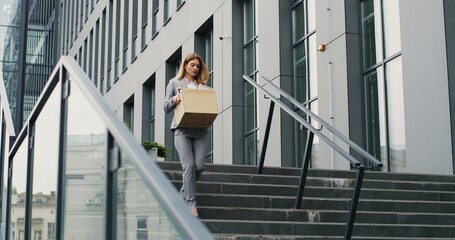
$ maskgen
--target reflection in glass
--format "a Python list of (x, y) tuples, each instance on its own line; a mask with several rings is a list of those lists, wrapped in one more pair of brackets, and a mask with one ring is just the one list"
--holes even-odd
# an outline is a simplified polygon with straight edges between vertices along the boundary
[(404, 105), (402, 64), (401, 57), (399, 57), (387, 63), (386, 68), (387, 91), (388, 97), (387, 101), (388, 103), (388, 114), (389, 132), (390, 150), (389, 148), (390, 156), (390, 171), (395, 172), (403, 172), (406, 168), (406, 150), (405, 127)]
[(27, 36), (27, 64), (24, 89), (25, 88), (24, 104), (23, 108), (24, 115), (23, 120), (27, 119), (47, 81), (48, 77), (52, 71), (55, 63), (55, 31), (54, 12), (55, 0), (40, 1), (39, 7), (30, 8), (30, 16), (34, 16), (29, 18)]
[(122, 155), (121, 166), (114, 174), (114, 181), (116, 196), (114, 201), (116, 206), (116, 219), (117, 239), (182, 239), (174, 224), (167, 215), (151, 192), (147, 185), (143, 182), (142, 177), (131, 163), (127, 155)]
[(384, 40), (385, 58), (387, 58), (400, 51), (401, 51), (401, 37), (400, 20), (399, 5), (399, 1), (395, 0), (383, 0), (382, 3), (384, 23), (383, 22), (384, 30)]
[(292, 16), (293, 36), (293, 41), (294, 43), (304, 37), (305, 33), (305, 14), (303, 6), (303, 2), (298, 5), (298, 6), (293, 8), (292, 12)]
[(5, 86), (12, 117), (14, 123), (16, 115), (16, 105), (18, 70), (18, 60), (20, 29), (19, 27), (21, 23), (21, 0), (2, 0), (2, 7), (0, 10), (0, 73), (2, 76)]
[(304, 102), (308, 100), (307, 97), (307, 62), (305, 46), (305, 41), (300, 42), (293, 50), (293, 55), (294, 75), (293, 73), (294, 79), (294, 98), (300, 102)]
[[(1, 129), (1, 140), (3, 144), (2, 146), (3, 148), (1, 154), (2, 152), (2, 159), (1, 157), (2, 165), (2, 179), (0, 179), (2, 191), (1, 192), (1, 200), (0, 204), (1, 208), (0, 214), (1, 212), (1, 218), (0, 229), (2, 229), (0, 232), (0, 239), (6, 239), (5, 233), (6, 232), (2, 230), (5, 229), (6, 225), (5, 220), (6, 222), (6, 217), (7, 213), (6, 209), (7, 203), (7, 197), (8, 191), (7, 193), (8, 173), (8, 151), (7, 151), (9, 144), (9, 137), (7, 137), (7, 125), (2, 123), (1, 125), (0, 123)], [(5, 117), (4, 115), (4, 111), (1, 111), (1, 117), (0, 119), (3, 121)]]
[(369, 153), (384, 164), (383, 170), (387, 170), (387, 153), (386, 136), (384, 131), (385, 122), (384, 99), (380, 89), (384, 89), (380, 86), (383, 85), (378, 80), (378, 75), (376, 71), (374, 71), (365, 76), (367, 96), (366, 100), (367, 124), (368, 149)]
[(256, 127), (255, 111), (256, 105), (256, 96), (254, 88), (251, 84), (247, 83), (245, 83), (245, 100), (244, 98), (245, 104), (244, 102), (245, 108), (244, 106), (245, 123), (244, 130), (245, 128), (245, 133), (247, 133), (255, 129)]
[(256, 133), (255, 131), (250, 134), (246, 136), (245, 141), (245, 164), (248, 165), (256, 165), (257, 163), (257, 147), (256, 140), (257, 138)]
[(364, 68), (367, 69), (372, 66), (376, 64), (376, 42), (375, 37), (376, 39), (375, 28), (375, 22), (374, 1), (372, 0), (366, 0), (362, 2), (362, 30), (363, 50)]
[[(257, 101), (256, 90), (246, 80), (244, 83), (244, 113), (243, 117), (244, 127), (244, 148), (245, 164), (256, 164), (257, 158), (257, 139), (258, 135), (257, 122)], [(243, 7), (243, 25), (244, 37), (243, 56), (244, 60), (243, 73), (256, 81), (255, 73), (257, 70), (256, 62), (257, 58), (256, 53), (257, 45), (255, 38), (256, 34), (255, 21), (256, 16), (255, 7), (255, 0), (245, 0)]]
[(316, 29), (316, 1), (318, 0), (305, 0), (306, 4), (307, 14), (308, 30), (307, 32), (315, 31)]
[(33, 170), (32, 211), (32, 220), (31, 233), (40, 232), (39, 236), (33, 235), (35, 240), (44, 239), (56, 239), (55, 234), (55, 229), (51, 229), (51, 231), (47, 231), (49, 225), (55, 225), (56, 217), (56, 198), (57, 184), (58, 162), (59, 129), (60, 105), (60, 85), (57, 85), (51, 96), (49, 98), (45, 106), (40, 113), (34, 125), (34, 134), (35, 138), (33, 152)]
[(255, 46), (253, 42), (250, 42), (249, 44), (244, 47), (244, 74), (248, 75), (252, 74), (255, 70), (256, 66), (255, 59), (255, 53), (254, 48)]
[(386, 113), (386, 106), (385, 93), (382, 66), (376, 70), (365, 75), (366, 91), (367, 99), (366, 97), (367, 129), (367, 136), (368, 152), (377, 159), (383, 163), (384, 167), (381, 168), (382, 171), (388, 171), (388, 153)]
[(15, 155), (12, 161), (13, 171), (12, 169), (11, 191), (9, 192), (11, 201), (11, 221), (10, 225), (11, 229), (10, 237), (15, 236), (19, 237), (19, 239), (24, 239), (25, 215), (26, 191), (27, 172), (28, 164), (27, 160), (28, 140), (27, 136), (22, 142)]
[(244, 15), (245, 13), (244, 20), (244, 43), (246, 43), (250, 41), (255, 36), (254, 17), (255, 19), (254, 12), (254, 0), (245, 0), (244, 3)]
[(63, 229), (64, 239), (103, 239), (104, 233), (104, 182), (106, 151), (105, 141), (106, 137), (106, 127), (101, 120), (75, 83), (71, 84), (71, 94), (68, 101), (68, 108), (66, 158), (64, 173), (64, 183), (65, 187), (64, 204), (64, 218)]

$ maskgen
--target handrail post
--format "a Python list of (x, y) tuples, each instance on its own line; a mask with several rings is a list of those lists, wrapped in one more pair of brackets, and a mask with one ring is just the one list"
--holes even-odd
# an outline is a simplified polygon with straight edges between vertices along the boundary
[(296, 209), (300, 209), (301, 207), (303, 194), (306, 181), (309, 164), (312, 148), (314, 136), (314, 132), (309, 131), (309, 135), (307, 139), (306, 150), (305, 149), (304, 162), (302, 168), (299, 187), (296, 199), (296, 203), (295, 207)]
[(267, 149), (268, 142), (271, 125), (275, 103), (276, 102), (272, 101), (271, 100), (270, 105), (268, 117), (265, 134), (264, 137), (263, 144), (260, 157), (260, 161), (258, 165), (257, 174), (262, 174), (263, 167), (264, 165), (265, 157)]
[(360, 165), (358, 171), (357, 170), (356, 180), (356, 184), (354, 190), (350, 209), (349, 214), (349, 218), (346, 227), (345, 236), (345, 240), (350, 240), (352, 235), (353, 227), (355, 219), (357, 209), (360, 195), (360, 192), (363, 180), (364, 175), (365, 167), (364, 165)]

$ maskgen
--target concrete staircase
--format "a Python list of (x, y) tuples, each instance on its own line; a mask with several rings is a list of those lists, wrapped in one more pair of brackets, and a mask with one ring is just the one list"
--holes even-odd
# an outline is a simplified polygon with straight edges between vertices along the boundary
[[(216, 239), (343, 239), (355, 176), (355, 171), (320, 170), (310, 169), (301, 209), (294, 208), (300, 173), (300, 168), (264, 168), (264, 174), (260, 175), (256, 174), (256, 167), (248, 166), (207, 164), (206, 169), (198, 183), (198, 207), (201, 220), (205, 223)], [(442, 175), (403, 174), (372, 172), (366, 172), (354, 227), (352, 239), (455, 239), (455, 177)], [(159, 162), (160, 166), (178, 189), (181, 185), (181, 167), (179, 162)]]

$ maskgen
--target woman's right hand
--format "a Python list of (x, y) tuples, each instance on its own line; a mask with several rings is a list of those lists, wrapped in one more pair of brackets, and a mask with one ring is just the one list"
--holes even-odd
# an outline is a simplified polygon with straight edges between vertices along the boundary
[(172, 97), (172, 102), (173, 100), (174, 104), (179, 105), (181, 101), (181, 100), (178, 94)]

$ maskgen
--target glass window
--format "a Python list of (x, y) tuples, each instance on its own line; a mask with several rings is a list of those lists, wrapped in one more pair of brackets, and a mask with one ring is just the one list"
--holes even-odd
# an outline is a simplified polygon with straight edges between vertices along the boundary
[(169, 4), (168, 0), (164, 0), (163, 5), (163, 18), (164, 26), (168, 21), (169, 20), (170, 20), (169, 8)]
[(84, 23), (83, 25), (84, 21), (83, 17), (84, 15), (84, 1), (85, 1), (87, 0), (82, 0), (80, 3), (80, 27), (79, 31), (81, 31), (83, 27)]
[(114, 8), (113, 0), (109, 0), (109, 12), (108, 19), (109, 17), (108, 33), (107, 37), (108, 41), (107, 52), (107, 76), (106, 89), (107, 91), (110, 87), (112, 83), (111, 78), (112, 60), (113, 42), (114, 37), (113, 34), (113, 6)]
[(101, 94), (104, 95), (104, 89), (105, 69), (105, 50), (106, 46), (105, 42), (106, 30), (106, 9), (103, 9), (101, 21), (101, 34), (100, 41), (99, 45), (101, 46), (100, 49), (100, 87), (99, 89)]
[(89, 0), (84, 0), (86, 1), (85, 4), (86, 2), (85, 9), (85, 21), (89, 20), (88, 19), (89, 11)]
[(123, 120), (125, 124), (130, 130), (132, 133), (134, 130), (134, 96), (132, 96), (123, 106)]
[(292, 13), (292, 29), (293, 29), (292, 33), (293, 37), (293, 41), (294, 43), (301, 39), (305, 36), (305, 25), (306, 21), (305, 18), (305, 14), (303, 6), (303, 2), (297, 6), (293, 8)]
[(406, 169), (406, 150), (404, 104), (404, 99), (403, 92), (404, 94), (403, 83), (402, 64), (401, 57), (398, 57), (386, 64), (387, 101), (388, 115), (389, 135), (390, 147), (389, 151), (390, 157), (390, 171), (397, 172), (404, 172)]
[[(258, 140), (257, 118), (257, 97), (255, 88), (249, 83), (245, 81), (244, 86), (244, 144), (245, 164), (252, 165), (257, 164), (257, 144)], [(244, 60), (244, 64), (243, 68), (244, 74), (250, 77), (254, 80), (256, 80), (256, 58), (257, 60), (256, 51), (256, 37), (257, 39), (255, 23), (256, 24), (255, 16), (256, 12), (256, 4), (255, 0), (245, 0), (243, 5), (244, 17), (243, 21), (244, 31), (244, 45), (243, 50)]]
[(404, 171), (406, 167), (406, 150), (404, 112), (403, 85), (401, 57), (400, 22), (398, 11), (399, 7), (397, 1), (383, 0), (363, 0), (361, 3), (362, 39), (363, 47), (365, 91), (365, 104), (367, 116), (366, 122), (367, 130), (367, 144), (369, 152), (384, 164), (383, 171)]
[(383, 16), (384, 22), (382, 26), (384, 27), (384, 41), (385, 59), (401, 51), (401, 35), (400, 24), (399, 1), (393, 0), (382, 0), (383, 6)]
[(93, 79), (95, 87), (98, 87), (98, 81), (99, 77), (98, 72), (100, 62), (99, 61), (99, 54), (100, 50), (99, 46), (100, 36), (100, 25), (99, 18), (96, 22), (95, 29), (95, 36), (94, 43), (95, 45), (93, 55), (94, 53), (94, 70)]
[(48, 238), (46, 239), (51, 240), (57, 239), (55, 237), (56, 232), (55, 231), (55, 223), (48, 223), (47, 226), (47, 234)]
[(115, 28), (115, 55), (114, 60), (115, 58), (114, 69), (114, 81), (116, 81), (118, 79), (119, 75), (119, 60), (120, 46), (121, 48), (120, 41), (120, 22), (121, 4), (121, 0), (116, 0), (116, 12), (115, 17), (116, 21)]
[[(292, 76), (293, 88), (292, 96), (301, 103), (309, 103), (306, 105), (313, 113), (317, 114), (318, 110), (317, 93), (317, 79), (316, 62), (310, 60), (316, 58), (316, 52), (308, 49), (316, 49), (315, 18), (315, 1), (301, 0), (294, 2), (292, 9), (292, 68), (293, 72)], [(296, 120), (294, 123), (294, 137), (295, 165), (299, 167), (302, 165), (308, 133), (307, 129)], [(319, 164), (318, 160), (319, 138), (314, 136), (311, 161), (311, 166), (315, 167)], [(295, 107), (296, 114), (298, 114), (316, 127), (317, 123), (311, 123), (311, 119), (307, 118), (303, 111)]]
[(307, 30), (309, 32), (315, 31), (316, 29), (316, 8), (315, 8), (317, 0), (306, 0), (307, 4), (306, 8), (307, 14), (306, 12), (307, 18), (306, 22), (308, 23)]
[(301, 42), (293, 48), (293, 65), (294, 87), (294, 97), (300, 102), (305, 102), (307, 99), (307, 62), (306, 49), (305, 42)]
[(92, 72), (93, 66), (93, 46), (94, 38), (93, 30), (91, 30), (89, 36), (89, 46), (87, 58), (88, 60), (88, 75), (93, 83), (94, 80), (93, 71)]
[(142, 30), (141, 35), (142, 33), (141, 42), (141, 50), (144, 49), (147, 43), (147, 33), (148, 15), (148, 0), (142, 0), (142, 26)]
[(181, 6), (185, 3), (185, 0), (177, 0), (177, 10), (179, 10)]
[(137, 229), (136, 234), (136, 239), (139, 240), (148, 240), (148, 236), (147, 231), (148, 231), (147, 222), (147, 217), (137, 217), (136, 226)]
[(383, 168), (388, 169), (387, 162), (387, 141), (385, 129), (385, 117), (386, 115), (385, 110), (384, 87), (382, 81), (378, 81), (378, 79), (381, 79), (382, 73), (382, 67), (369, 73), (364, 76), (366, 85), (367, 97), (366, 101), (367, 109), (367, 133), (368, 151), (376, 158), (385, 164)]
[(154, 38), (158, 32), (157, 25), (157, 16), (159, 9), (159, 1), (157, 0), (153, 0), (152, 4), (152, 38)]
[(84, 41), (83, 49), (83, 53), (82, 58), (83, 64), (82, 68), (87, 72), (87, 62), (88, 58), (87, 53), (88, 44), (88, 40), (87, 37)]
[(137, 42), (138, 36), (137, 37), (138, 19), (138, 0), (132, 0), (132, 39), (131, 59), (133, 62), (138, 53), (137, 48), (138, 50), (137, 45), (136, 47), (138, 40)]
[(374, 4), (373, 0), (366, 0), (362, 5), (362, 20), (363, 52), (364, 68), (369, 68), (376, 64), (376, 40), (375, 19)]
[(75, 11), (75, 32), (77, 38), (77, 34), (79, 30), (78, 26), (79, 24), (79, 7), (80, 1), (73, 1), (75, 5), (74, 7)]
[(67, 15), (65, 16), (66, 26), (66, 35), (67, 47), (69, 50), (69, 42), (72, 42), (72, 31), (70, 30), (72, 26), (71, 25), (72, 21), (71, 16), (72, 14), (71, 3), (72, 2), (68, 1), (66, 3), (66, 11)]
[(79, 48), (79, 54), (77, 55), (78, 57), (77, 59), (79, 66), (83, 67), (82, 66), (82, 48), (83, 47)]
[(128, 51), (129, 31), (129, 0), (124, 0), (124, 4), (123, 29), (123, 62), (122, 71), (125, 71), (128, 65), (129, 64), (127, 51)]
[(151, 88), (150, 97), (150, 113), (149, 122), (150, 136), (149, 138), (151, 142), (154, 142), (155, 140), (155, 113), (156, 115), (155, 106), (156, 102), (155, 101), (156, 95), (155, 91), (155, 87), (154, 84)]

